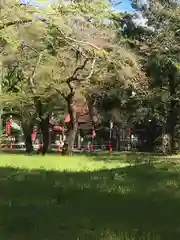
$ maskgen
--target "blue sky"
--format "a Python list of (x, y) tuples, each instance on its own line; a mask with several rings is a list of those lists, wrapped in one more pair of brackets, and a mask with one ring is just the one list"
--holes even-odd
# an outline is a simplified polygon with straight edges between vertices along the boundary
[(132, 12), (133, 10), (131, 6), (131, 1), (129, 0), (121, 0), (121, 4), (119, 4), (116, 8), (117, 10), (124, 11)]
[[(133, 10), (131, 6), (131, 1), (129, 0), (121, 0), (121, 4), (120, 4), (117, 6), (116, 7), (117, 10), (121, 11), (125, 11), (132, 12)], [(30, 2), (31, 4), (35, 4), (36, 2), (36, 0), (20, 0), (23, 2)], [(118, 0), (113, 1), (116, 2), (116, 1), (119, 2)], [(52, 0), (48, 0), (50, 1)]]
[(37, 4), (37, 1), (39, 6), (39, 4), (40, 0), (38, 3), (38, 1), (34, 0), (20, 0), (20, 2), (25, 3), (33, 4)]

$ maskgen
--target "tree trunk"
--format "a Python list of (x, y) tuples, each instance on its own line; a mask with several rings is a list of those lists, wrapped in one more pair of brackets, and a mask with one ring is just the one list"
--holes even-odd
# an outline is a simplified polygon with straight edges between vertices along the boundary
[(49, 123), (50, 115), (44, 116), (43, 111), (43, 106), (41, 100), (39, 98), (35, 98), (36, 110), (39, 117), (40, 121), (39, 127), (41, 131), (43, 144), (41, 145), (43, 145), (41, 149), (41, 152), (44, 156), (47, 153), (49, 145)]
[(42, 135), (43, 145), (41, 151), (44, 156), (48, 151), (49, 143), (49, 116), (45, 118), (42, 118), (40, 124), (40, 128)]
[(75, 141), (78, 128), (78, 124), (79, 123), (75, 122), (72, 124), (72, 128), (70, 130), (69, 128), (68, 135), (68, 140), (67, 153), (68, 155), (72, 155), (74, 148)]
[(26, 153), (30, 155), (33, 151), (33, 147), (32, 142), (31, 135), (25, 135), (25, 139)]
[(176, 91), (175, 82), (175, 77), (176, 77), (174, 73), (173, 73), (169, 75), (169, 90), (171, 99), (170, 102), (170, 108), (168, 117), (167, 122), (167, 133), (170, 137), (170, 151), (172, 154), (175, 149), (175, 128), (177, 121), (177, 113), (176, 109), (177, 101), (174, 99)]
[(89, 96), (86, 96), (86, 100), (88, 105), (89, 114), (91, 118), (93, 127), (95, 130), (95, 127), (101, 124), (102, 123), (102, 119), (100, 115), (97, 110), (96, 104), (96, 100), (92, 100)]
[(25, 141), (26, 153), (30, 155), (33, 151), (32, 139), (31, 137), (33, 129), (33, 123), (27, 123), (23, 122), (22, 125)]
[(70, 121), (67, 126), (68, 130), (68, 136), (67, 141), (64, 152), (65, 154), (72, 155), (74, 147), (76, 135), (78, 128), (78, 123), (76, 113), (76, 106), (75, 95), (75, 91), (74, 91), (70, 93), (67, 99), (68, 106), (68, 110), (70, 117)]
[(169, 114), (168, 125), (168, 133), (170, 137), (170, 152), (173, 153), (175, 149), (175, 131), (176, 121), (175, 106), (176, 103), (173, 101), (171, 101), (171, 109)]
[(171, 146), (170, 135), (166, 134), (162, 134), (162, 151), (165, 155), (166, 154), (171, 152), (171, 147), (170, 144)]

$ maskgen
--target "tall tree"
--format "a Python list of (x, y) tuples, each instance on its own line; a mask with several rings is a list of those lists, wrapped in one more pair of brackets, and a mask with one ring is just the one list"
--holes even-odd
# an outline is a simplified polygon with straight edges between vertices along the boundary
[[(108, 2), (100, 0), (98, 1), (86, 2), (84, 1), (66, 4), (61, 4), (46, 8), (35, 8), (31, 6), (25, 5), (12, 4), (12, 8), (19, 8), (24, 15), (19, 20), (9, 19), (1, 28), (1, 35), (4, 41), (2, 49), (3, 53), (3, 62), (6, 67), (12, 66), (15, 61), (22, 72), (23, 79), (21, 87), (21, 93), (28, 97), (29, 101), (33, 103), (33, 107), (39, 120), (39, 125), (43, 135), (43, 153), (47, 152), (48, 144), (49, 119), (52, 111), (52, 100), (59, 94), (64, 97), (67, 103), (67, 108), (70, 115), (70, 123), (68, 126), (68, 144), (67, 153), (72, 153), (77, 126), (76, 101), (76, 96), (78, 92), (86, 92), (95, 82), (97, 87), (103, 84), (101, 82), (111, 81), (114, 75), (116, 80), (125, 78), (128, 83), (139, 70), (138, 61), (135, 55), (118, 41), (116, 41), (116, 36), (113, 28), (108, 19), (112, 11)], [(15, 36), (13, 43), (11, 36)], [(96, 76), (98, 81), (93, 82)], [(8, 5), (6, 10), (8, 11)]]
[[(175, 139), (177, 135), (176, 127), (178, 123), (179, 113), (178, 109), (179, 107), (179, 55), (180, 51), (179, 46), (179, 31), (180, 17), (179, 19), (180, 8), (178, 2), (174, 1), (158, 1), (158, 0), (147, 3), (145, 9), (141, 4), (140, 9), (143, 14), (143, 17), (146, 18), (146, 24), (147, 28), (152, 30), (150, 36), (146, 37), (147, 35), (145, 31), (141, 39), (140, 46), (141, 52), (146, 56), (146, 68), (149, 75), (151, 79), (150, 83), (150, 87), (156, 88), (151, 91), (151, 95), (154, 94), (159, 95), (159, 99), (161, 99), (158, 104), (156, 102), (154, 105), (154, 109), (161, 111), (160, 115), (164, 117), (164, 128), (165, 132), (169, 137), (169, 151), (174, 151), (175, 147)], [(135, 6), (138, 6), (137, 1)], [(153, 100), (151, 97), (151, 101)]]

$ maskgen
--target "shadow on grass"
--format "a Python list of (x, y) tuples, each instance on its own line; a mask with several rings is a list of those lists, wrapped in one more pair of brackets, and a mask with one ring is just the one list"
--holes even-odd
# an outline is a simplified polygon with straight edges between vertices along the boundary
[[(145, 153), (127, 152), (115, 152), (111, 153), (103, 152), (96, 153), (90, 154), (89, 155), (93, 160), (98, 161), (106, 161), (110, 162), (115, 161), (126, 163), (133, 164), (156, 162), (160, 160), (160, 158), (166, 161), (168, 159), (167, 156), (163, 155), (157, 155), (150, 153)], [(176, 159), (177, 161), (177, 158)]]
[(154, 168), (152, 164), (140, 164), (142, 165), (127, 167), (125, 168), (84, 173), (82, 172), (76, 173), (45, 171), (30, 171), (18, 169), (6, 168), (0, 168), (0, 187), (1, 191), (0, 200), (0, 227), (1, 239), (6, 240), (25, 240), (53, 240), (60, 239), (67, 240), (105, 239), (136, 240), (145, 239), (151, 240), (156, 239), (180, 239), (180, 176), (178, 172), (169, 171), (169, 167), (165, 167), (161, 169)]

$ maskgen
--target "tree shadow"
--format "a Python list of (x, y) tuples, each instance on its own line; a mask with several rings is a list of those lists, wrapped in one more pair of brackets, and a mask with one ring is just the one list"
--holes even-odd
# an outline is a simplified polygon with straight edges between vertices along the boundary
[[(98, 153), (89, 154), (90, 158), (96, 161), (116, 162), (122, 163), (135, 164), (143, 163), (154, 162), (154, 163), (158, 161), (160, 156), (158, 155), (147, 153), (126, 152), (114, 152), (110, 153), (104, 152), (106, 153), (100, 152)], [(160, 158), (166, 161), (168, 159), (166, 155), (165, 157), (164, 155)]]
[(179, 239), (180, 235), (180, 177), (179, 172), (174, 171), (175, 166), (164, 165), (164, 168), (156, 168), (151, 164), (141, 164), (139, 165), (116, 169), (91, 172), (59, 172), (38, 170), (36, 171), (29, 171), (24, 169), (0, 168), (0, 187), (1, 191), (0, 200), (0, 225), (1, 239), (6, 240), (23, 239), (30, 240), (83, 239), (144, 239)]

